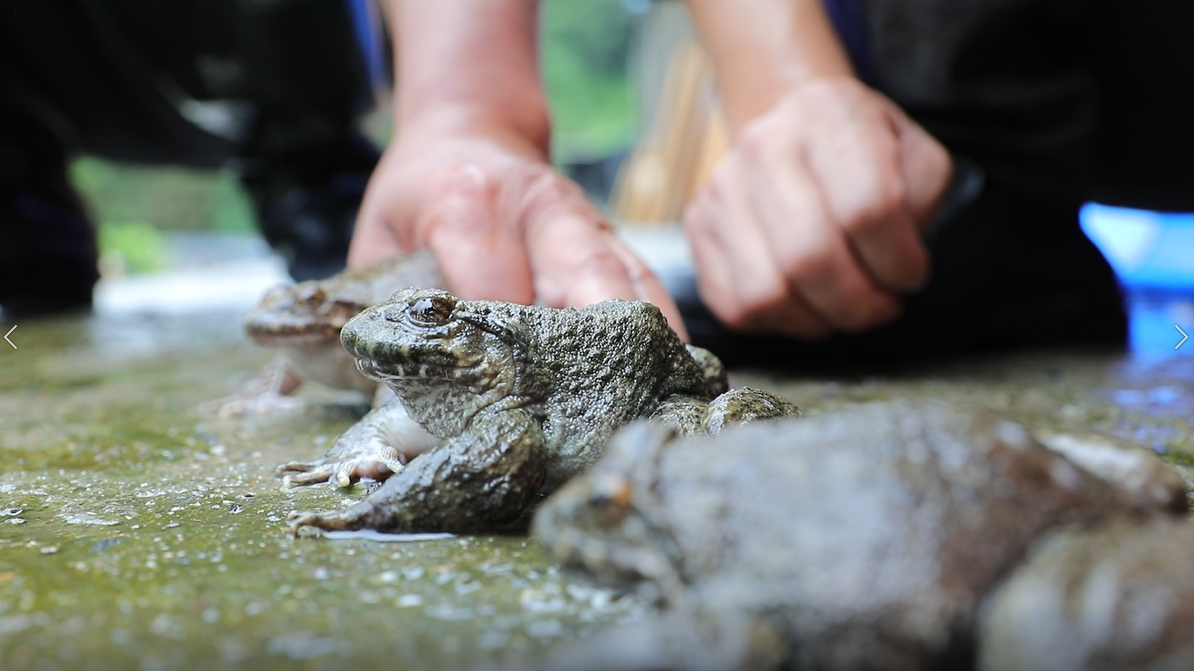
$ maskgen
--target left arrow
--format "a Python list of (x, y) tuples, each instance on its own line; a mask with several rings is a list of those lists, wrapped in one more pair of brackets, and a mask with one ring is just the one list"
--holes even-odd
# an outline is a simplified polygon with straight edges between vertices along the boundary
[(10, 340), (8, 336), (12, 334), (12, 333), (17, 327), (15, 324), (8, 332), (4, 337), (4, 340), (8, 342), (13, 348), (13, 349), (17, 349), (17, 346)]

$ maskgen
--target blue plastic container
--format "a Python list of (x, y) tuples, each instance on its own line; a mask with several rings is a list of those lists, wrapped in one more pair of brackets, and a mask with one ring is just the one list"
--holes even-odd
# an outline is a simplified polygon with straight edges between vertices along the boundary
[(1085, 232), (1105, 255), (1118, 275), (1128, 297), (1131, 323), (1131, 346), (1133, 351), (1150, 355), (1173, 354), (1185, 355), (1194, 354), (1194, 337), (1187, 341), (1178, 349), (1174, 348), (1183, 337), (1175, 326), (1179, 326), (1186, 333), (1194, 333), (1194, 213), (1163, 213), (1088, 203), (1081, 211), (1081, 223)]

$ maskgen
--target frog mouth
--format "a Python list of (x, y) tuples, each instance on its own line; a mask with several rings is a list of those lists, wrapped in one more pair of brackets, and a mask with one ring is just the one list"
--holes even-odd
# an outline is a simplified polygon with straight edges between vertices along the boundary
[(457, 380), (466, 377), (471, 368), (467, 366), (448, 365), (413, 362), (388, 362), (366, 357), (359, 357), (356, 361), (356, 366), (361, 373), (369, 378), (381, 381), (418, 378), (432, 380)]

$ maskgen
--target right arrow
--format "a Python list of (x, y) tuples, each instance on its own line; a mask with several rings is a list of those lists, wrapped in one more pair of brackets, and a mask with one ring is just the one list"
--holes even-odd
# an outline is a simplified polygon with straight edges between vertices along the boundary
[(1175, 324), (1175, 328), (1184, 336), (1180, 342), (1175, 345), (1175, 350), (1179, 348), (1188, 338), (1188, 336), (1179, 326)]

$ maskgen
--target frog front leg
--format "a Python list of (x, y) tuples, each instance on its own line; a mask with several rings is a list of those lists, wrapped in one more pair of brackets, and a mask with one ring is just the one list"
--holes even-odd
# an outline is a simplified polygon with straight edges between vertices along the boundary
[(538, 425), (527, 412), (516, 410), (473, 419), (468, 431), (418, 457), (361, 502), (343, 511), (322, 513), (292, 513), (289, 522), (296, 535), (304, 528), (331, 530), (373, 529), (380, 531), (415, 532), (470, 532), (492, 529), (514, 521), (536, 497), (544, 482), (547, 466), (543, 437)]
[(707, 403), (699, 399), (680, 396), (671, 397), (661, 404), (650, 417), (653, 422), (671, 429), (679, 436), (718, 433), (728, 426), (763, 419), (786, 417), (800, 418), (800, 411), (795, 405), (769, 392), (747, 387), (728, 390)]
[(401, 402), (395, 400), (372, 411), (342, 434), (325, 454), (317, 459), (305, 462), (291, 462), (278, 466), (276, 473), (288, 487), (314, 484), (331, 480), (343, 488), (362, 477), (383, 480), (402, 470), (408, 461), (438, 444), (440, 440), (429, 433), (410, 417)]
[(732, 389), (720, 395), (708, 404), (704, 420), (704, 428), (710, 435), (719, 433), (728, 426), (762, 419), (781, 418), (799, 418), (801, 414), (797, 406), (786, 400), (763, 390), (746, 387)]

